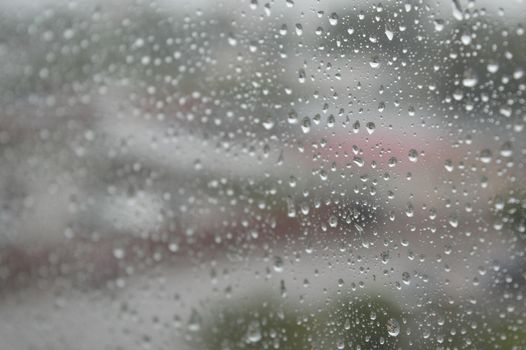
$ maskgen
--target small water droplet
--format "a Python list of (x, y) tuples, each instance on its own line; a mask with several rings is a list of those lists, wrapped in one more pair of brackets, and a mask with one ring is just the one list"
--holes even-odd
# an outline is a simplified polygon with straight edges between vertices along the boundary
[(417, 162), (418, 158), (418, 151), (414, 150), (416, 149), (411, 149), (408, 154), (408, 157), (411, 162)]
[(435, 31), (440, 32), (444, 29), (444, 21), (440, 19), (436, 19), (433, 23), (434, 23), (434, 27)]
[(407, 285), (410, 285), (411, 279), (410, 273), (408, 272), (403, 272), (402, 275), (402, 282)]
[(390, 24), (387, 23), (385, 26), (385, 34), (389, 41), (392, 41), (394, 37), (394, 33), (392, 28)]
[(337, 227), (338, 223), (338, 219), (335, 215), (331, 215), (329, 218), (329, 223), (330, 227), (334, 228)]
[(369, 63), (371, 67), (371, 68), (376, 69), (380, 67), (380, 64), (378, 56), (374, 56), (376, 57), (373, 57), (371, 61)]
[(454, 18), (460, 21), (463, 19), (463, 12), (459, 2), (459, 0), (452, 0), (453, 4), (452, 9)]
[(329, 20), (330, 25), (335, 26), (338, 24), (338, 18), (339, 20), (337, 13), (334, 12), (330, 15)]
[(478, 79), (476, 75), (471, 71), (467, 71), (464, 76), (462, 82), (463, 86), (468, 87), (473, 87), (477, 85), (478, 81)]
[(487, 149), (485, 149), (480, 152), (480, 158), (481, 162), (486, 163), (484, 164), (488, 164), (491, 162), (492, 158), (492, 154), (491, 150)]
[(367, 132), (370, 134), (372, 134), (375, 130), (376, 126), (375, 126), (374, 122), (368, 122), (366, 125)]
[(444, 164), (445, 169), (449, 172), (452, 172), (454, 168), (453, 163), (451, 159), (447, 159)]
[(274, 266), (273, 264), (274, 271), (278, 272), (282, 272), (283, 270), (284, 263), (282, 258), (278, 256), (275, 256), (274, 259)]
[(228, 37), (228, 41), (229, 45), (234, 47), (235, 46), (237, 45), (237, 40), (234, 35), (233, 33), (229, 33)]
[(302, 68), (298, 70), (298, 78), (299, 82), (303, 84), (304, 83), (305, 83), (306, 78), (306, 74), (304, 69)]
[(511, 157), (513, 153), (513, 147), (511, 142), (510, 141), (506, 141), (508, 142), (503, 143), (501, 147), (500, 152), (501, 156), (506, 157)]
[(297, 23), (295, 27), (296, 32), (297, 36), (301, 36), (303, 33), (303, 28), (301, 24), (299, 23)]
[(116, 259), (123, 259), (125, 255), (125, 251), (121, 248), (116, 248), (113, 250), (113, 254)]
[(499, 68), (499, 64), (495, 62), (491, 62), (487, 64), (487, 68), (488, 72), (492, 73), (496, 73), (497, 72)]
[(188, 323), (188, 329), (193, 332), (196, 332), (200, 330), (201, 328), (201, 324), (202, 322), (200, 314), (194, 309), (192, 309), (190, 317)]

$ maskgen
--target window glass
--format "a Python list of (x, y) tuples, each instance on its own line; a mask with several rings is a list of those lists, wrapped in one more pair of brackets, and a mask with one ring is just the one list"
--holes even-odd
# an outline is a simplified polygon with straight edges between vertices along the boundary
[(0, 337), (5, 349), (341, 349), (522, 349), (526, 347), (526, 139), (525, 135), (526, 3), (522, 0), (404, 0), (354, 1), (332, 0), (113, 0), (109, 1), (7, 0), (0, 2)]

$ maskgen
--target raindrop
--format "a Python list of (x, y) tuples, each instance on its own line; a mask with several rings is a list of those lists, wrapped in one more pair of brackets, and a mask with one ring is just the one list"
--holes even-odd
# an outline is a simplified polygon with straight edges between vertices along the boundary
[(440, 19), (436, 19), (433, 23), (434, 23), (434, 28), (437, 32), (441, 32), (444, 28), (444, 21)]
[(452, 9), (453, 13), (453, 17), (459, 21), (463, 19), (463, 12), (459, 2), (459, 0), (452, 0), (453, 4)]
[(385, 34), (389, 41), (393, 40), (394, 36), (394, 33), (392, 27), (391, 28), (390, 24), (386, 24), (385, 27)]
[(447, 159), (444, 164), (445, 169), (449, 172), (452, 172), (454, 168), (453, 163), (451, 159)]
[(247, 341), (250, 343), (256, 343), (260, 341), (262, 337), (260, 325), (258, 321), (252, 321), (249, 325), (247, 331)]
[(360, 123), (357, 119), (353, 125), (353, 131), (354, 133), (358, 133), (360, 128)]
[(454, 214), (453, 214), (448, 217), (448, 223), (454, 228), (458, 227), (458, 217)]
[(390, 336), (395, 337), (399, 335), (400, 331), (400, 326), (398, 321), (392, 318), (388, 320), (386, 325), (388, 333)]
[(380, 65), (379, 59), (378, 56), (374, 56), (376, 57), (373, 57), (371, 61), (369, 63), (371, 67), (371, 68), (375, 69), (379, 67)]
[(293, 109), (289, 112), (287, 120), (289, 124), (297, 124), (298, 122), (298, 116), (295, 110)]
[(402, 282), (407, 285), (410, 285), (411, 279), (410, 273), (408, 272), (403, 272), (402, 275)]
[(334, 12), (330, 15), (329, 20), (330, 25), (335, 26), (338, 24), (338, 17), (337, 13)]
[(303, 33), (303, 28), (301, 24), (297, 23), (295, 27), (296, 32), (297, 36), (301, 36)]
[(197, 332), (198, 331), (201, 329), (201, 324), (202, 322), (201, 317), (197, 311), (198, 310), (192, 309), (190, 317), (188, 323), (188, 329), (193, 332)]
[(501, 156), (506, 157), (511, 157), (513, 153), (513, 147), (511, 142), (509, 141), (506, 142), (502, 144), (500, 151)]
[(234, 35), (233, 33), (229, 33), (228, 37), (228, 41), (229, 45), (234, 47), (235, 46), (237, 45), (237, 40)]
[(471, 44), (472, 38), (470, 33), (468, 32), (461, 34), (461, 42), (465, 45), (467, 45)]
[(388, 162), (388, 166), (391, 167), (395, 167), (398, 161), (396, 157), (391, 157)]
[(480, 161), (486, 164), (488, 164), (491, 162), (492, 158), (492, 154), (491, 150), (487, 149), (485, 149), (480, 152)]
[(357, 166), (362, 167), (363, 167), (365, 162), (364, 161), (362, 158), (355, 156), (353, 159), (353, 161)]
[(278, 272), (282, 272), (283, 270), (284, 263), (282, 258), (278, 256), (277, 256), (275, 257), (274, 258), (274, 266), (273, 264), (274, 271)]
[(376, 126), (375, 126), (374, 122), (368, 122), (366, 125), (367, 132), (370, 134), (372, 134), (375, 130)]
[(300, 70), (299, 68), (298, 74), (298, 78), (299, 82), (303, 84), (304, 83), (305, 83), (306, 74), (304, 69), (302, 67)]
[(495, 62), (491, 62), (487, 64), (487, 68), (488, 72), (492, 73), (496, 73), (497, 72), (499, 68), (499, 64)]
[(411, 149), (408, 154), (408, 157), (411, 162), (417, 162), (418, 158), (418, 153), (415, 149)]
[(301, 127), (302, 130), (304, 134), (306, 134), (310, 132), (311, 126), (311, 119), (309, 117), (305, 117), (303, 120)]
[(478, 79), (476, 75), (471, 71), (467, 71), (464, 76), (463, 80), (462, 81), (463, 86), (468, 87), (473, 87), (477, 85), (478, 81)]
[(272, 117), (273, 116), (267, 116), (265, 120), (262, 122), (263, 126), (266, 130), (270, 130), (274, 127), (275, 123)]
[(338, 223), (338, 219), (335, 215), (331, 215), (329, 218), (329, 223), (330, 227), (334, 228), (337, 227)]

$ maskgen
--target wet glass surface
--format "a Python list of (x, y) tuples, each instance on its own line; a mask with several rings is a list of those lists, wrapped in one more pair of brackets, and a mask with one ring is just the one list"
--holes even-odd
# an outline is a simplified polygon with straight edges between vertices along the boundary
[(522, 349), (526, 347), (526, 234), (525, 135), (526, 3), (521, 0), (362, 1), (316, 0), (140, 1), (8, 1), (0, 2), (0, 308), (0, 340), (6, 349), (424, 349)]

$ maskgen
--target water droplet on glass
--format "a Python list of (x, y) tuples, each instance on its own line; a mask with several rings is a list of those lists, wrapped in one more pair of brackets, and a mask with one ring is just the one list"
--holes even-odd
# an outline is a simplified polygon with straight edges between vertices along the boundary
[(410, 285), (411, 279), (410, 273), (408, 272), (403, 272), (402, 275), (402, 282), (407, 285)]
[(300, 70), (299, 68), (298, 74), (298, 78), (299, 82), (303, 84), (304, 83), (305, 83), (306, 78), (306, 74), (304, 69), (302, 67)]
[(278, 272), (282, 272), (283, 270), (284, 263), (282, 258), (278, 256), (277, 256), (275, 257), (274, 258), (274, 266), (273, 264), (274, 271)]
[(297, 124), (298, 122), (298, 116), (295, 110), (291, 109), (289, 113), (287, 119), (287, 120), (289, 124)]
[(366, 125), (367, 132), (370, 134), (372, 134), (375, 130), (375, 126), (374, 122), (368, 122)]
[(338, 219), (335, 215), (331, 215), (329, 218), (329, 223), (330, 227), (334, 227), (333, 228), (337, 227), (338, 223)]
[(472, 87), (476, 86), (478, 82), (478, 78), (477, 77), (472, 71), (467, 71), (464, 76), (463, 80), (462, 81), (463, 86), (468, 87)]
[(453, 17), (459, 21), (463, 19), (463, 12), (459, 2), (459, 0), (452, 0), (453, 3), (452, 6)]
[(392, 27), (391, 28), (390, 24), (386, 24), (385, 27), (385, 34), (389, 41), (393, 40), (394, 34)]
[(472, 38), (471, 34), (468, 32), (461, 34), (461, 41), (464, 45), (468, 45), (471, 44)]
[(357, 166), (362, 167), (363, 167), (365, 162), (364, 161), (361, 157), (355, 156), (353, 159), (353, 161)]
[(237, 40), (234, 35), (233, 33), (229, 33), (228, 37), (228, 41), (229, 45), (234, 47), (235, 46), (237, 45)]
[(344, 327), (345, 330), (349, 330), (351, 328), (351, 324), (349, 319), (348, 318), (345, 320)]
[(416, 149), (411, 149), (408, 154), (408, 157), (411, 162), (417, 162), (418, 158), (418, 151), (414, 150)]
[(447, 159), (444, 164), (445, 169), (449, 172), (452, 172), (454, 168), (453, 163), (451, 159)]
[(334, 12), (330, 15), (329, 20), (330, 25), (335, 26), (338, 24), (338, 17), (337, 13)]
[(248, 325), (247, 334), (247, 341), (250, 343), (256, 343), (260, 341), (262, 337), (260, 323), (257, 321), (253, 321)]
[(511, 157), (513, 153), (513, 147), (511, 142), (509, 141), (506, 142), (502, 144), (500, 151), (501, 156), (506, 157)]
[(487, 149), (485, 149), (480, 152), (480, 161), (486, 164), (488, 164), (491, 162), (492, 158), (492, 154), (491, 150)]
[(487, 68), (488, 72), (492, 73), (496, 73), (497, 72), (499, 68), (499, 64), (495, 62), (491, 62), (487, 64)]
[(434, 27), (435, 31), (440, 32), (444, 29), (444, 21), (440, 19), (436, 19), (433, 23), (434, 23)]
[(448, 223), (454, 228), (458, 227), (459, 222), (458, 221), (458, 217), (454, 214), (453, 214), (448, 217)]
[(371, 68), (375, 69), (379, 67), (380, 65), (379, 59), (378, 56), (374, 56), (376, 57), (373, 57), (371, 61), (369, 63), (371, 67)]
[(311, 126), (311, 119), (309, 117), (305, 117), (303, 120), (301, 127), (302, 131), (306, 134), (310, 132)]
[(193, 332), (197, 332), (198, 331), (201, 329), (201, 324), (202, 322), (201, 317), (197, 311), (198, 310), (192, 309), (190, 317), (188, 323), (188, 329)]
[(303, 28), (301, 24), (297, 23), (295, 27), (296, 32), (297, 36), (301, 36), (303, 33)]
[(125, 255), (125, 251), (121, 248), (116, 248), (113, 250), (113, 254), (116, 259), (123, 259)]
[(400, 326), (398, 321), (392, 318), (387, 321), (386, 325), (388, 333), (390, 336), (395, 337), (399, 335), (400, 331)]

